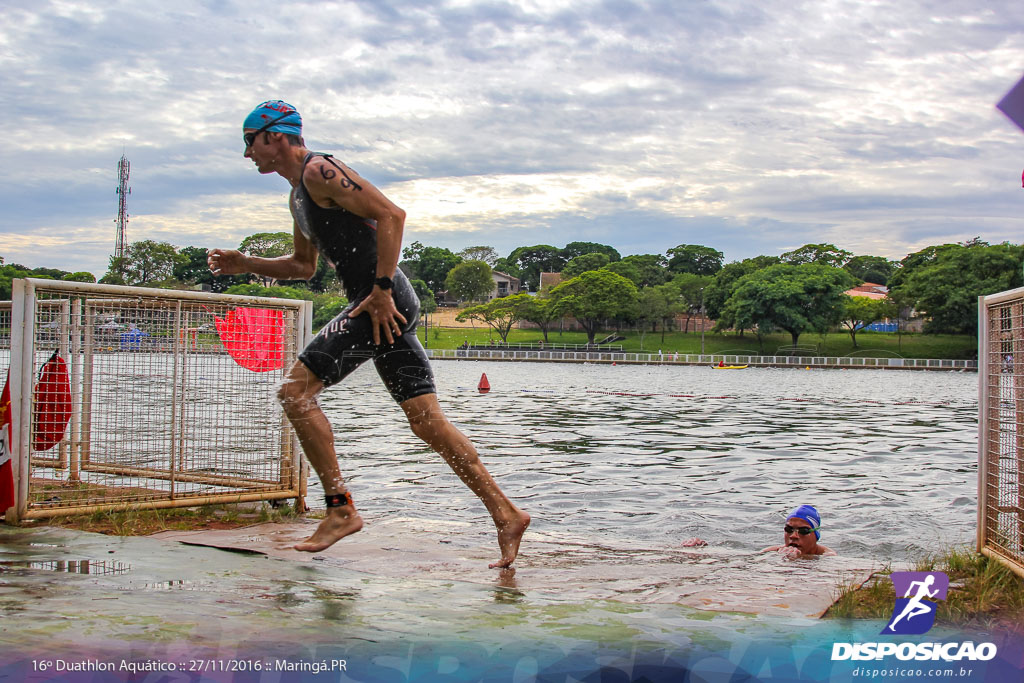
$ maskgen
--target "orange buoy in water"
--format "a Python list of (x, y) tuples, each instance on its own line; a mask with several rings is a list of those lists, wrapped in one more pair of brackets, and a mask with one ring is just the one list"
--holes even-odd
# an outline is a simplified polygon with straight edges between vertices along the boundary
[(485, 372), (481, 377), (480, 381), (478, 385), (478, 390), (481, 394), (486, 393), (490, 391), (490, 386)]

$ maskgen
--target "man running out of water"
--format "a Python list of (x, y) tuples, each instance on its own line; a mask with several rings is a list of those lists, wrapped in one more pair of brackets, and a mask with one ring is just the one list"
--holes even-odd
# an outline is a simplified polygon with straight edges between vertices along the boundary
[(295, 108), (283, 101), (267, 101), (257, 106), (243, 122), (244, 156), (252, 160), (261, 174), (277, 173), (292, 184), (289, 206), (293, 217), (294, 253), (276, 258), (261, 258), (226, 249), (211, 249), (207, 263), (214, 274), (252, 273), (280, 280), (308, 279), (315, 273), (319, 254), (334, 266), (351, 304), (320, 330), (288, 371), (278, 393), (279, 400), (323, 486), (326, 495), (327, 515), (310, 538), (294, 546), (301, 551), (318, 552), (362, 528), (363, 523), (340, 473), (331, 426), (316, 400), (322, 390), (344, 379), (365, 361), (372, 360), (388, 391), (405, 412), (414, 433), (440, 455), (486, 507), (496, 525), (500, 556), (491, 568), (506, 568), (513, 563), (531, 517), (512, 503), (485, 468), (471, 442), (447, 420), (438, 403), (430, 364), (414, 333), (419, 314), (419, 301), (405, 275), (397, 268), (406, 214), (369, 182), (329, 154), (308, 151), (302, 138), (302, 120)]

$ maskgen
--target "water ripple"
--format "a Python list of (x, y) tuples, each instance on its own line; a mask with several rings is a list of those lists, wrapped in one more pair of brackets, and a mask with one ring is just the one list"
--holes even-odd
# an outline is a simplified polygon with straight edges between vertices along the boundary
[[(890, 560), (911, 557), (943, 543), (967, 541), (975, 531), (977, 376), (971, 373), (762, 369), (725, 373), (698, 367), (641, 367), (460, 361), (435, 363), (440, 399), (450, 419), (469, 436), (506, 492), (534, 514), (536, 530), (567, 529), (596, 543), (626, 538), (670, 545), (695, 534), (733, 547), (757, 548), (779, 541), (786, 510), (804, 501), (817, 505), (823, 514), (823, 541), (845, 553)], [(357, 488), (357, 497), (368, 516), (408, 515), (465, 520), (490, 528), (483, 508), (437, 456), (415, 438), (369, 366), (323, 396), (321, 402), (334, 427), (343, 472)], [(474, 389), (481, 373), (486, 372), (493, 390), (482, 396)]]

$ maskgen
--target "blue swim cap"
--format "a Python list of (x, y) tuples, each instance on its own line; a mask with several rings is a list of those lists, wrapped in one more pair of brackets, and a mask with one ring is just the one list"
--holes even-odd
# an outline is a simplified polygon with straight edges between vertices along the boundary
[(788, 515), (787, 519), (794, 518), (803, 520), (810, 524), (813, 529), (817, 540), (820, 540), (820, 535), (819, 528), (821, 523), (819, 514), (813, 506), (809, 505), (801, 505)]
[(293, 106), (280, 100), (269, 100), (258, 105), (246, 118), (243, 124), (243, 129), (261, 129), (273, 120), (274, 124), (265, 129), (269, 132), (279, 132), (302, 136), (302, 120), (300, 115)]

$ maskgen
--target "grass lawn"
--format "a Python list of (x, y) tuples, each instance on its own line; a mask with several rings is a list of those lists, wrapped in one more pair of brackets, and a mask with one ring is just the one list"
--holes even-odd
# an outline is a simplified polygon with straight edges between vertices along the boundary
[[(977, 338), (967, 335), (902, 334), (902, 340), (894, 333), (861, 332), (857, 336), (858, 345), (855, 349), (848, 333), (835, 332), (824, 335), (806, 333), (800, 336), (798, 344), (819, 347), (815, 355), (830, 356), (895, 357), (963, 360), (977, 358)], [(663, 335), (659, 332), (642, 335), (634, 330), (624, 330), (618, 333), (627, 338), (620, 342), (625, 352), (636, 352), (697, 354), (701, 352), (701, 335), (697, 333), (668, 332)], [(768, 335), (764, 341), (762, 354), (757, 338), (749, 333), (742, 336), (733, 333), (723, 334), (705, 333), (703, 342), (705, 354), (774, 355), (779, 347), (792, 345), (789, 333)], [(468, 341), (472, 345), (480, 345), (501, 339), (491, 328), (478, 323), (475, 328), (456, 328), (430, 327), (429, 338), (425, 343), (428, 348), (453, 349)], [(587, 344), (586, 333), (549, 331), (547, 344)], [(512, 329), (508, 338), (509, 343), (534, 343), (544, 341), (541, 331)], [(424, 329), (422, 325), (416, 330), (420, 341), (424, 343)], [(597, 336), (598, 341), (615, 330), (609, 330)]]

